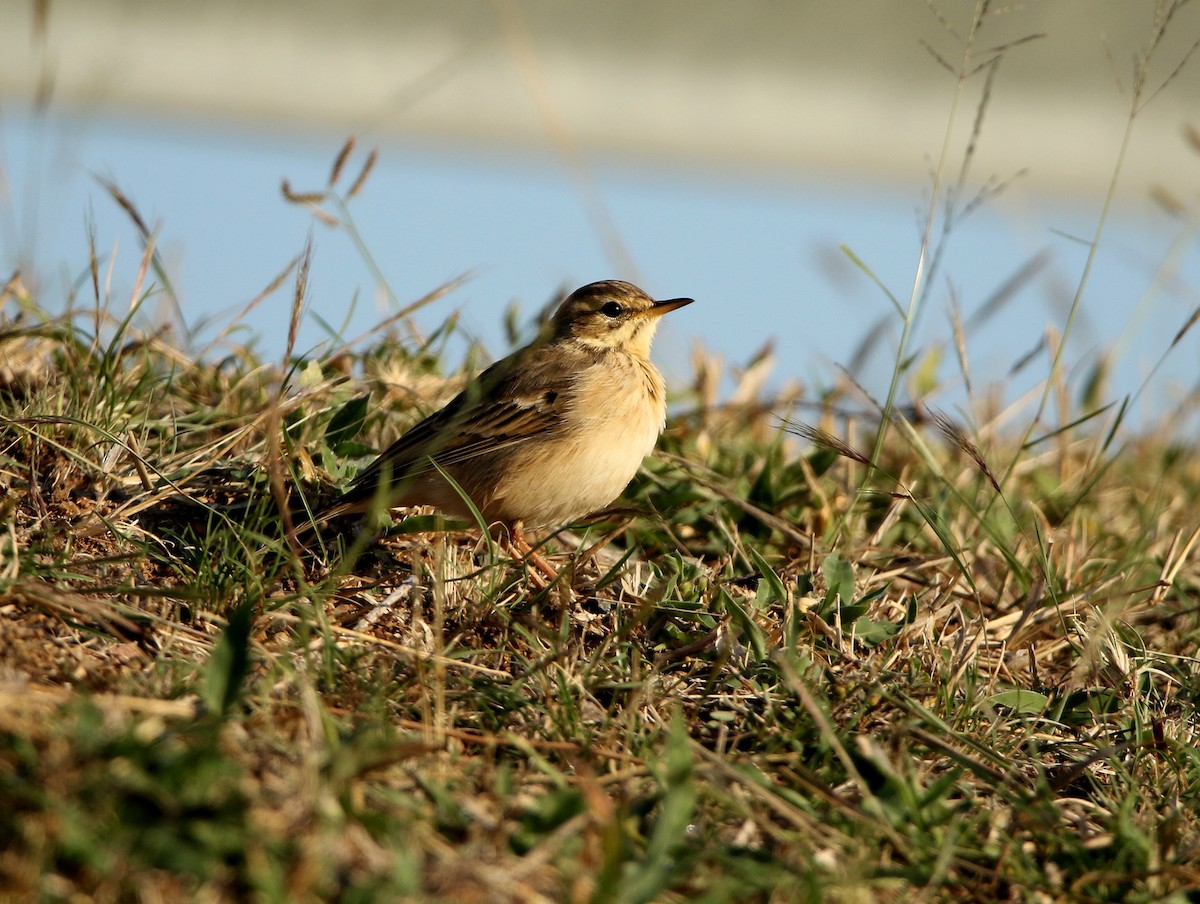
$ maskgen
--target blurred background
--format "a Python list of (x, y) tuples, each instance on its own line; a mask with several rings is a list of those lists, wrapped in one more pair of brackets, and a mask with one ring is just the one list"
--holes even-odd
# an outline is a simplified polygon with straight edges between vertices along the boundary
[[(655, 353), (670, 378), (687, 380), (694, 342), (738, 365), (773, 342), (773, 387), (795, 379), (820, 392), (846, 367), (876, 397), (885, 396), (902, 324), (888, 292), (906, 309), (915, 287), (925, 226), (933, 214), (915, 349), (944, 348), (924, 366), (932, 404), (964, 412), (973, 400), (1018, 401), (1049, 373), (1046, 330), (1063, 330), (1111, 189), (1111, 204), (1067, 348), (1071, 385), (1082, 388), (1105, 354), (1112, 360), (1106, 399), (1140, 392), (1130, 425), (1191, 413), (1179, 407), (1200, 385), (1200, 327), (1170, 346), (1200, 304), (1200, 61), (1189, 58), (1200, 36), (1200, 6), (1120, 0), (1051, 0), (1023, 6), (906, 0), (813, 3), (613, 0), (591, 4), (514, 0), (479, 3), (270, 0), (2, 0), (0, 21), (0, 281), (15, 274), (49, 308), (90, 298), (89, 235), (93, 235), (114, 297), (127, 305), (141, 259), (137, 232), (100, 180), (113, 182), (154, 229), (184, 322), (202, 347), (314, 238), (315, 254), (299, 350), (316, 354), (334, 333), (347, 340), (452, 278), (468, 278), (417, 317), (429, 329), (457, 311), (462, 329), (498, 355), (505, 351), (504, 309), (517, 302), (526, 324), (557, 293), (599, 278), (629, 278), (659, 297), (691, 295), (698, 303), (667, 320)], [(351, 134), (360, 140), (338, 187), (346, 190), (373, 147), (379, 162), (348, 209), (376, 272), (349, 230), (325, 225), (279, 190), (323, 191), (336, 153)], [(285, 286), (252, 310), (236, 339), (282, 355), (292, 292)], [(957, 308), (964, 325), (971, 396), (960, 379), (950, 323)], [(145, 308), (167, 319), (174, 309), (159, 294)]]

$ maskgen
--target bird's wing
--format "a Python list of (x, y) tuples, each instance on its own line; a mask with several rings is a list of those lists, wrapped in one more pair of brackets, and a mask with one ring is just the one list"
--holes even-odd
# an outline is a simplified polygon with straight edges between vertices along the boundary
[(490, 367), (444, 407), (411, 428), (354, 478), (347, 495), (375, 489), (381, 477), (393, 482), (434, 470), (434, 463), (444, 468), (557, 431), (562, 424), (567, 401), (564, 390), (568, 388), (573, 369), (566, 366), (547, 366), (528, 354), (519, 353)]

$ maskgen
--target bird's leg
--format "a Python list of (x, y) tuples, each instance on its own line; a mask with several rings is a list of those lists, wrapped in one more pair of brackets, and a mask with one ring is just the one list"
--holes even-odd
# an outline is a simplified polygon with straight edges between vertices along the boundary
[(538, 589), (545, 589), (549, 584), (541, 584), (541, 576), (552, 582), (557, 580), (560, 576), (559, 572), (529, 544), (524, 535), (523, 526), (520, 521), (512, 523), (510, 531), (510, 544), (514, 552), (518, 554), (524, 562), (533, 566), (537, 578), (534, 582), (542, 585)]

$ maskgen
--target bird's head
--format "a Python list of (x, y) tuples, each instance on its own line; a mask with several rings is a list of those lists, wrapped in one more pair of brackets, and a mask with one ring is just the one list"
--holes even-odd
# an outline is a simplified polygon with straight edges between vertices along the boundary
[(553, 339), (573, 341), (594, 349), (618, 349), (645, 356), (649, 354), (651, 342), (660, 316), (692, 302), (691, 297), (657, 301), (632, 284), (617, 280), (606, 280), (585, 285), (571, 294), (558, 309), (552, 321)]

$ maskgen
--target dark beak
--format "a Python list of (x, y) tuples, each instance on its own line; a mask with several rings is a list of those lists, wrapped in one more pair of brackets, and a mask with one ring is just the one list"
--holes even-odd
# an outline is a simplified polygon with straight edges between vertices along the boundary
[(690, 298), (678, 298), (668, 300), (656, 301), (652, 307), (643, 312), (646, 316), (653, 317), (657, 317), (687, 305), (693, 303), (694, 299)]

